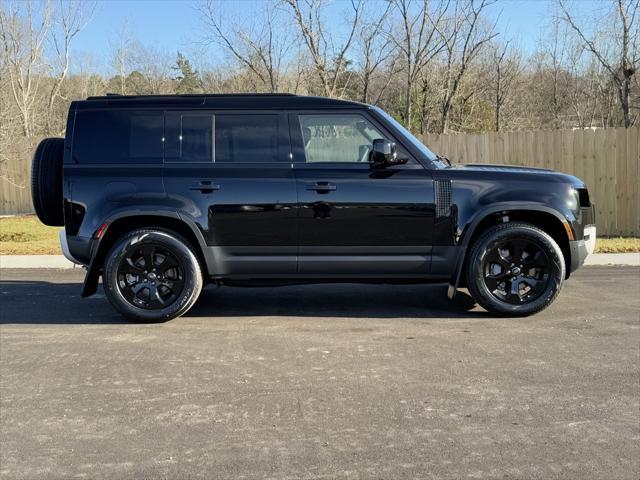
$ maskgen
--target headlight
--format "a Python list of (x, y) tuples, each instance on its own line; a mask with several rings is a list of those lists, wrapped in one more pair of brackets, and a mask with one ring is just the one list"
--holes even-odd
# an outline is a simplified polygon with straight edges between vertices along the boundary
[(580, 200), (579, 193), (576, 189), (572, 188), (570, 190), (569, 200), (568, 198), (567, 204), (568, 208), (572, 211), (577, 211), (580, 204)]

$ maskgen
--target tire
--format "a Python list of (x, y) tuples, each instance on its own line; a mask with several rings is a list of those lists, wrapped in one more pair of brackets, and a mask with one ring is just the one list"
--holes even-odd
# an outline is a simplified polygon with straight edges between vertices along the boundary
[(194, 305), (202, 289), (203, 279), (199, 262), (189, 242), (174, 232), (155, 229), (139, 229), (129, 233), (120, 241), (115, 244), (107, 255), (103, 270), (103, 284), (106, 296), (113, 307), (130, 321), (146, 323), (163, 322), (183, 315)]
[(46, 138), (39, 143), (33, 156), (31, 180), (32, 201), (36, 213), (41, 222), (49, 226), (64, 226), (63, 199), (63, 164), (64, 138)]
[(561, 249), (551, 236), (534, 226), (524, 223), (505, 223), (492, 228), (485, 233), (473, 244), (467, 267), (467, 281), (469, 291), (478, 304), (490, 312), (502, 316), (527, 316), (537, 313), (549, 306), (560, 292), (565, 276), (565, 262)]

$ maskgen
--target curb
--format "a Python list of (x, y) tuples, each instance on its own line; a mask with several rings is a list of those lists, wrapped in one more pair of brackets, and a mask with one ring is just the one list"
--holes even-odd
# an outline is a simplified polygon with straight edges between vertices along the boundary
[[(82, 267), (71, 262), (61, 255), (0, 255), (0, 269), (80, 269)], [(588, 257), (584, 265), (587, 266), (604, 266), (608, 265), (631, 266), (640, 266), (640, 253), (620, 253), (616, 254), (594, 254)]]
[(586, 260), (584, 265), (587, 266), (621, 265), (628, 266), (640, 266), (640, 252), (633, 253), (603, 253), (590, 255)]
[(71, 262), (62, 255), (0, 255), (0, 269), (80, 269), (82, 267)]

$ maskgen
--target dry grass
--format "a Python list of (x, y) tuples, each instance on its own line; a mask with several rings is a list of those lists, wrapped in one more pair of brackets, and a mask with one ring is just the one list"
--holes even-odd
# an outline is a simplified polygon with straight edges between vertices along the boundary
[[(0, 218), (0, 254), (18, 255), (23, 254), (61, 254), (58, 236), (59, 227), (48, 227), (41, 224), (35, 215), (27, 216)], [(613, 253), (640, 252), (640, 238), (598, 238), (596, 246), (596, 253)]]
[(59, 243), (58, 231), (63, 227), (49, 227), (42, 224), (34, 214), (30, 216), (12, 217), (0, 218), (0, 254), (10, 255), (31, 254), (62, 254)]
[(640, 252), (640, 238), (628, 238), (619, 237), (615, 238), (598, 238), (596, 244), (596, 253), (619, 253)]

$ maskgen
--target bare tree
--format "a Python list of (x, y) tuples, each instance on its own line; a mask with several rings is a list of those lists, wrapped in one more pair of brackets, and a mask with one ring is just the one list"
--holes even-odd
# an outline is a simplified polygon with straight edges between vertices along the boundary
[(293, 42), (290, 38), (286, 38), (286, 30), (284, 25), (278, 21), (278, 9), (271, 4), (265, 17), (260, 20), (261, 27), (242, 25), (232, 22), (220, 20), (216, 14), (218, 3), (214, 0), (207, 0), (196, 7), (202, 15), (203, 20), (208, 31), (207, 40), (216, 42), (228, 51), (241, 65), (245, 67), (257, 77), (265, 90), (274, 93), (279, 91), (283, 64), (285, 58)]
[(133, 36), (129, 22), (125, 21), (114, 35), (115, 38), (111, 40), (112, 56), (112, 63), (117, 75), (119, 88), (119, 93), (123, 95), (127, 94), (127, 83), (126, 81), (127, 75), (131, 68), (133, 61), (133, 51), (137, 47), (137, 43)]
[(52, 42), (57, 56), (58, 64), (58, 72), (54, 74), (54, 80), (49, 95), (47, 113), (47, 131), (52, 132), (52, 121), (54, 105), (56, 100), (60, 95), (60, 90), (62, 85), (68, 74), (70, 63), (70, 48), (73, 41), (76, 36), (89, 21), (97, 5), (86, 1), (74, 0), (65, 1), (59, 0), (58, 8), (54, 15), (54, 26), (58, 28), (52, 28)]
[[(389, 21), (390, 14), (392, 10), (392, 4), (388, 3), (380, 15), (369, 22), (363, 22), (358, 35), (357, 44), (360, 58), (359, 67), (359, 76), (362, 89), (361, 102), (377, 104), (396, 72), (395, 45), (385, 26)], [(386, 70), (383, 74), (382, 84), (374, 97), (370, 101), (372, 83), (376, 74), (386, 66)]]
[(604, 38), (613, 42), (616, 51), (610, 54), (607, 47), (594, 35), (589, 37), (584, 27), (580, 26), (570, 12), (564, 0), (558, 0), (563, 13), (563, 18), (578, 35), (584, 43), (585, 47), (591, 52), (602, 66), (609, 72), (612, 82), (616, 85), (624, 126), (628, 128), (633, 123), (630, 111), (630, 102), (632, 83), (632, 78), (637, 70), (640, 59), (640, 53), (638, 36), (639, 32), (636, 15), (640, 4), (640, 0), (617, 0), (611, 14), (613, 21), (614, 32), (604, 35)]
[(430, 4), (429, 0), (420, 0), (417, 12), (413, 13), (413, 0), (394, 0), (400, 15), (400, 32), (397, 36), (393, 35), (394, 40), (400, 53), (405, 70), (404, 103), (404, 121), (407, 126), (411, 126), (412, 95), (415, 83), (428, 63), (445, 48), (446, 40), (441, 32), (442, 22), (449, 6), (449, 2), (439, 3), (433, 12), (429, 9)]
[(509, 48), (510, 41), (506, 41), (503, 45), (497, 44), (492, 46), (490, 57), (491, 84), (493, 96), (495, 113), (494, 126), (496, 132), (500, 130), (502, 108), (513, 90), (513, 86), (519, 75), (522, 67), (520, 59), (516, 52)]
[(482, 13), (485, 8), (495, 2), (495, 0), (481, 0), (478, 5), (474, 0), (469, 0), (464, 3), (456, 3), (455, 13), (450, 26), (452, 32), (446, 40), (445, 50), (447, 68), (441, 108), (441, 131), (446, 132), (449, 128), (450, 112), (462, 81), (469, 66), (480, 53), (484, 45), (490, 41), (499, 34), (494, 32), (496, 23), (486, 28), (482, 25)]
[(320, 83), (324, 95), (331, 97), (341, 96), (345, 86), (342, 80), (342, 75), (346, 69), (348, 61), (346, 56), (353, 42), (359, 25), (363, 7), (363, 0), (349, 0), (353, 15), (349, 22), (347, 38), (342, 45), (336, 45), (332, 36), (327, 32), (327, 28), (322, 17), (323, 6), (325, 2), (321, 0), (283, 0), (284, 3), (290, 7), (304, 43), (309, 52), (316, 76)]
[(0, 37), (10, 83), (12, 97), (20, 113), (23, 134), (28, 137), (33, 134), (33, 128), (32, 109), (38, 97), (38, 92), (42, 78), (43, 60), (43, 50), (46, 36), (50, 28), (51, 12), (49, 3), (37, 3), (38, 8), (34, 8), (34, 3), (29, 1), (19, 5), (25, 6), (26, 11), (23, 18), (20, 7), (11, 4), (6, 9), (0, 9)]

